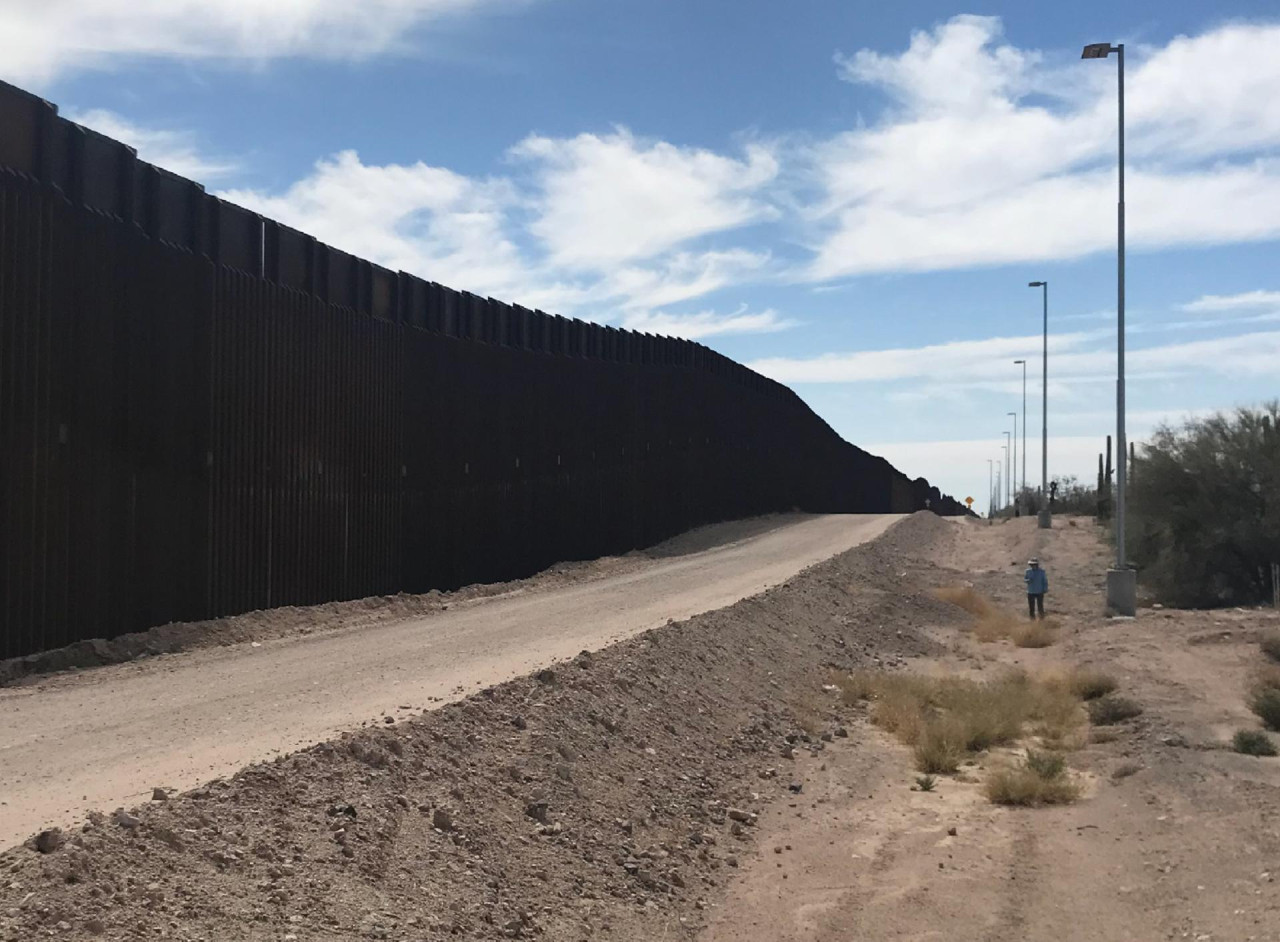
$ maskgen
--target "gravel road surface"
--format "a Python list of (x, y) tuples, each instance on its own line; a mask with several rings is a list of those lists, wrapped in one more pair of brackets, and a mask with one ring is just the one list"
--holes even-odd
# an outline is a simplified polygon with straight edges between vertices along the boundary
[(802, 569), (880, 535), (899, 515), (797, 517), (765, 532), (724, 525), (720, 544), (685, 554), (661, 557), (582, 584), (538, 588), (467, 602), (425, 618), (196, 651), (48, 678), (37, 685), (0, 690), (0, 848), (14, 844), (44, 826), (72, 824), (92, 809), (108, 810), (146, 800), (155, 786), (183, 789), (232, 773), (246, 764), (329, 739), (341, 731), (453, 700), (466, 693), (667, 622), (729, 605), (789, 578)]

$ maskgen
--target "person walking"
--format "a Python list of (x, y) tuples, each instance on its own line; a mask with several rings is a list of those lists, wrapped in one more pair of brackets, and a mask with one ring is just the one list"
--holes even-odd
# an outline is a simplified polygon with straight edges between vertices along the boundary
[(1024, 573), (1030, 617), (1035, 620), (1038, 611), (1039, 618), (1044, 619), (1044, 599), (1048, 586), (1047, 572), (1041, 568), (1038, 558), (1031, 558)]

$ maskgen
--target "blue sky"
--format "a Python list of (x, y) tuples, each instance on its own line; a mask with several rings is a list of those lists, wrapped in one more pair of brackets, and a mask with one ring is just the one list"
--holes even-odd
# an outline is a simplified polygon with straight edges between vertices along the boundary
[(0, 0), (0, 76), (58, 101), (65, 114), (137, 146), (142, 156), (203, 182), (212, 190), (373, 260), (462, 288), (598, 321), (693, 337), (790, 384), (844, 436), (956, 495), (986, 499), (988, 467), (1022, 403), (1019, 358), (1028, 357), (1029, 477), (1035, 483), (1040, 459), (1040, 298), (1027, 281), (1050, 281), (1049, 473), (1092, 477), (1105, 434), (1114, 430), (1114, 62), (1080, 62), (1083, 42), (1125, 41), (1129, 58), (1129, 431), (1138, 439), (1158, 422), (1280, 396), (1280, 18), (1271, 2), (992, 3), (978, 10), (939, 3), (569, 0), (139, 0), (120, 5), (91, 0)]

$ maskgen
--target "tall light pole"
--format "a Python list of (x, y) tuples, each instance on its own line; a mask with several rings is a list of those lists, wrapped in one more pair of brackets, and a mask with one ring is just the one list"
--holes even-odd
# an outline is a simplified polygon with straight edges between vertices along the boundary
[(1126, 567), (1126, 486), (1128, 450), (1125, 425), (1125, 207), (1124, 184), (1124, 44), (1096, 43), (1083, 47), (1082, 59), (1105, 59), (1113, 52), (1117, 54), (1118, 68), (1118, 191), (1117, 214), (1117, 344), (1116, 418), (1118, 455), (1115, 512), (1116, 566), (1107, 573), (1107, 607), (1115, 614), (1129, 617), (1136, 615), (1136, 572)]
[(1013, 417), (1014, 423), (1012, 440), (1013, 444), (1012, 477), (1012, 481), (1013, 503), (1016, 514), (1019, 497), (1019, 490), (1017, 484), (1017, 420), (1017, 411), (1007, 413), (1007, 415)]
[(1006, 444), (1001, 446), (1004, 452), (1001, 466), (1004, 471), (1005, 490), (1000, 491), (1000, 496), (1003, 502), (1002, 509), (1007, 505), (1007, 486), (1008, 478), (1009, 448), (1008, 441), (1009, 431), (1003, 433), (1006, 437)]
[(1026, 413), (1026, 369), (1027, 361), (1024, 359), (1014, 361), (1015, 365), (1022, 365), (1023, 369), (1022, 398), (1022, 420), (1023, 438), (1022, 461), (1022, 484), (1020, 494), (1026, 492), (1026, 462), (1027, 458), (1026, 437), (1027, 432)]
[(989, 499), (988, 519), (990, 520), (994, 514), (994, 459), (987, 459), (989, 467), (989, 491), (988, 495)]
[[(1005, 456), (1000, 459), (1000, 469), (1006, 473), (1004, 477), (997, 477), (996, 480), (1005, 481), (1006, 485), (1009, 480), (1009, 444), (1007, 442), (1000, 447), (1005, 450)], [(1005, 509), (1006, 504), (1009, 503), (1005, 498), (1005, 492), (1004, 488), (996, 488), (996, 496), (1001, 499), (1000, 509)], [(1010, 434), (1006, 431), (1005, 435)]]
[(1051, 528), (1051, 511), (1049, 507), (1049, 492), (1047, 472), (1047, 289), (1048, 285), (1047, 281), (1032, 281), (1028, 286), (1033, 288), (1038, 287), (1042, 288), (1043, 330), (1042, 386), (1042, 466), (1041, 509), (1038, 516), (1038, 524), (1040, 528)]

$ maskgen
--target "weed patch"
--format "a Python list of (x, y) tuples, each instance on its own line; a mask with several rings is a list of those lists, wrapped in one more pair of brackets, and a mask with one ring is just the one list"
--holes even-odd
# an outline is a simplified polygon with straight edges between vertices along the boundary
[(1249, 704), (1250, 708), (1262, 721), (1267, 728), (1274, 731), (1280, 731), (1280, 688), (1259, 684), (1252, 693)]
[(984, 791), (989, 800), (996, 804), (1032, 807), (1070, 803), (1079, 796), (1079, 787), (1067, 777), (1065, 764), (1061, 756), (1045, 753), (1029, 752), (1021, 766), (1008, 766), (996, 770), (988, 777)]
[(972, 615), (975, 619), (971, 629), (975, 638), (985, 644), (1009, 639), (1017, 646), (1027, 648), (1043, 648), (1053, 643), (1055, 639), (1053, 629), (1058, 627), (1058, 623), (1050, 618), (1036, 623), (1020, 619), (1000, 608), (969, 586), (953, 586), (934, 589), (934, 595), (939, 599), (956, 605)]
[(1113, 692), (1118, 686), (1116, 680), (1110, 675), (1100, 671), (1089, 669), (1079, 669), (1068, 675), (1067, 681), (1072, 692), (1083, 701), (1095, 700)]
[(1234, 735), (1232, 741), (1232, 747), (1235, 752), (1247, 755), (1258, 756), (1277, 756), (1277, 749), (1270, 737), (1266, 733), (1255, 730), (1239, 730)]
[(1127, 698), (1110, 695), (1106, 695), (1088, 702), (1087, 707), (1091, 724), (1098, 726), (1114, 725), (1141, 714), (1143, 710), (1139, 704)]
[(1280, 631), (1272, 630), (1264, 633), (1260, 639), (1259, 645), (1263, 653), (1273, 661), (1280, 662)]

